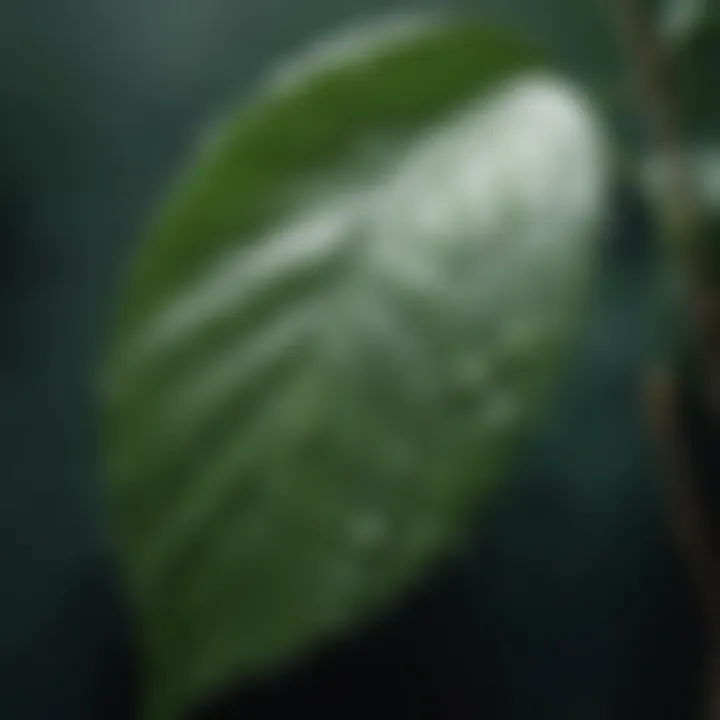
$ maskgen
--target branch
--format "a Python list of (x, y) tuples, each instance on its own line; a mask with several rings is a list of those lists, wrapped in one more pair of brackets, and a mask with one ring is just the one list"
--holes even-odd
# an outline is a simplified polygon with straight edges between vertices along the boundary
[(696, 271), (702, 268), (702, 262), (698, 256), (701, 252), (704, 224), (701, 198), (696, 186), (696, 180), (683, 134), (680, 109), (676, 97), (669, 59), (661, 38), (647, 11), (646, 3), (641, 0), (612, 0), (623, 36), (631, 58), (637, 92), (641, 111), (645, 114), (660, 155), (667, 164), (668, 175), (662, 205), (672, 232), (683, 246), (690, 251)]

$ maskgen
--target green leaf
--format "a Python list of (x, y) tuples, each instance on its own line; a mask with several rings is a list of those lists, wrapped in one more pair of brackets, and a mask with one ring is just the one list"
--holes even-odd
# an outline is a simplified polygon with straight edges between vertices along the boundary
[(105, 428), (112, 507), (125, 572), (139, 618), (144, 657), (146, 718), (170, 718), (236, 678), (249, 678), (289, 661), (352, 624), (382, 610), (447, 545), (474, 503), (498, 480), (547, 389), (582, 310), (605, 193), (604, 145), (583, 97), (545, 71), (537, 52), (510, 34), (480, 25), (422, 22), (398, 25), (360, 41), (324, 46), (277, 74), (202, 149), (149, 234), (122, 302), (120, 324), (104, 376)]

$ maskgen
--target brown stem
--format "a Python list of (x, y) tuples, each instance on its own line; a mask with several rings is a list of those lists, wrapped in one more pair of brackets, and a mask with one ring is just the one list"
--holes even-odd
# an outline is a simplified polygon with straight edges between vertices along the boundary
[(612, 0), (623, 37), (632, 61), (631, 66), (633, 71), (640, 108), (645, 115), (661, 158), (666, 164), (668, 173), (667, 182), (663, 187), (662, 207), (671, 232), (696, 261), (692, 264), (695, 269), (702, 269), (702, 262), (696, 257), (701, 248), (700, 239), (703, 233), (703, 215), (700, 199), (683, 132), (681, 115), (675, 93), (672, 73), (667, 51), (643, 0)]
[(717, 631), (718, 614), (720, 610), (716, 607), (720, 594), (720, 582), (709, 523), (703, 507), (702, 495), (698, 493), (697, 475), (691, 470), (691, 462), (678, 424), (680, 420), (678, 387), (671, 374), (663, 370), (658, 370), (649, 375), (645, 398), (648, 410), (649, 426), (657, 446), (657, 450), (666, 466), (669, 484), (668, 491), (671, 519), (675, 534), (686, 557), (691, 578), (713, 632)]
[[(699, 356), (696, 370), (700, 375), (700, 383), (716, 413), (720, 413), (720, 295), (717, 280), (707, 273), (705, 250), (706, 231), (704, 213), (681, 125), (679, 106), (676, 100), (667, 54), (641, 0), (613, 0), (633, 62), (639, 99), (653, 132), (661, 156), (668, 164), (667, 184), (663, 186), (662, 209), (679, 246), (688, 252), (690, 289), (694, 303), (690, 307), (690, 319), (697, 331)], [(671, 503), (676, 532), (706, 611), (712, 642), (717, 643), (720, 624), (720, 578), (709, 519), (702, 490), (709, 479), (698, 474), (708, 472), (708, 467), (698, 467), (691, 457), (684, 430), (692, 432), (693, 428), (682, 428), (680, 424), (688, 421), (678, 410), (679, 389), (666, 374), (661, 373), (650, 382), (648, 397), (651, 425), (669, 470)], [(706, 696), (706, 718), (720, 720), (719, 671), (714, 648)]]
[(716, 411), (720, 415), (720, 287), (706, 212), (682, 127), (681, 108), (676, 95), (668, 50), (647, 10), (646, 0), (612, 0), (632, 62), (640, 108), (646, 116), (661, 158), (667, 163), (667, 182), (662, 186), (661, 209), (677, 247), (685, 260), (686, 286), (688, 297), (687, 318), (694, 337), (699, 372), (708, 397)]

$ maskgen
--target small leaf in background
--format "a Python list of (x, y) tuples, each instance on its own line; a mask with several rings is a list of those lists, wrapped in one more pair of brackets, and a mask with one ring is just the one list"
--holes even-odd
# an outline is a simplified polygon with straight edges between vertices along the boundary
[(144, 652), (146, 718), (170, 718), (236, 679), (248, 680), (289, 661), (389, 604), (448, 544), (482, 494), (499, 481), (528, 423), (534, 419), (582, 312), (593, 268), (594, 242), (604, 218), (607, 172), (603, 139), (583, 94), (551, 74), (546, 63), (524, 40), (484, 25), (422, 22), (375, 43), (325, 45), (274, 77), (205, 146), (150, 233), (121, 306), (119, 328), (104, 378), (107, 450), (113, 512), (124, 566), (139, 620)]

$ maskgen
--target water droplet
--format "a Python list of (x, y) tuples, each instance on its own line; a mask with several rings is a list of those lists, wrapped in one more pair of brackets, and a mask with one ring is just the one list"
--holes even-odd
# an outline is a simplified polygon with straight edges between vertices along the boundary
[(539, 319), (534, 322), (527, 319), (509, 324), (504, 333), (502, 341), (504, 352), (512, 356), (517, 356), (525, 353), (535, 345), (540, 334)]
[(491, 373), (490, 363), (485, 356), (480, 356), (473, 354), (469, 354), (461, 357), (455, 369), (454, 378), (454, 384), (457, 389), (465, 391), (477, 391), (483, 388), (489, 381)]
[(383, 543), (388, 533), (387, 520), (377, 513), (365, 513), (356, 518), (352, 524), (351, 528), (351, 532), (353, 539), (356, 543), (364, 548), (373, 548)]
[(487, 403), (483, 410), (483, 422), (487, 428), (496, 431), (504, 431), (516, 422), (520, 413), (520, 409), (519, 404), (515, 401), (510, 393), (506, 391), (498, 391), (494, 395)]
[(388, 465), (392, 478), (397, 479), (405, 479), (411, 474), (415, 463), (415, 456), (411, 449), (405, 445), (397, 443), (393, 448), (388, 457)]

